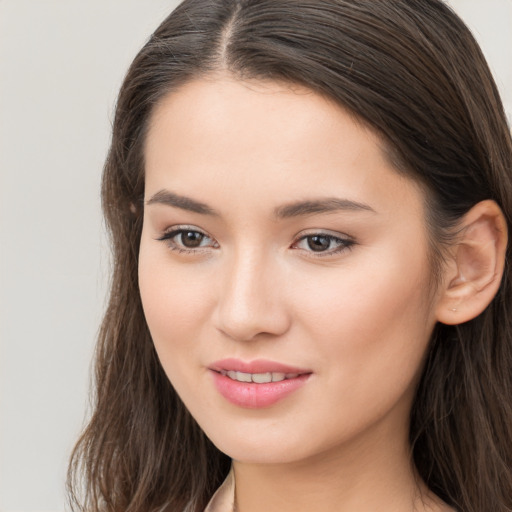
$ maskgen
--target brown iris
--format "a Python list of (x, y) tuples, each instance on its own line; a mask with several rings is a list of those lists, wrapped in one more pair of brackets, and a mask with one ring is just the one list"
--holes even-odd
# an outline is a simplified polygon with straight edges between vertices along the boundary
[(181, 242), (184, 247), (191, 248), (196, 248), (200, 246), (203, 240), (205, 235), (196, 231), (183, 231), (180, 236), (181, 238)]
[(308, 247), (313, 251), (317, 252), (321, 252), (327, 250), (330, 246), (331, 238), (327, 236), (317, 235), (307, 237)]

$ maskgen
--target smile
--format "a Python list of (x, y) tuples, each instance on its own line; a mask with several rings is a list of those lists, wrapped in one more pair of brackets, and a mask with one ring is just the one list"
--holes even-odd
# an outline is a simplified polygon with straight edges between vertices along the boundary
[(248, 362), (231, 358), (215, 362), (209, 366), (214, 385), (222, 397), (232, 404), (238, 407), (254, 409), (269, 407), (297, 392), (309, 381), (312, 374), (312, 370), (297, 367), (270, 360), (255, 360)]
[(248, 373), (237, 371), (229, 370), (231, 371), (221, 370), (219, 373), (224, 376), (226, 376), (233, 380), (246, 383), (251, 383), (251, 382), (260, 384), (274, 382), (280, 382), (287, 379), (293, 379), (298, 377), (300, 375), (297, 373), (285, 373), (277, 372), (255, 373)]

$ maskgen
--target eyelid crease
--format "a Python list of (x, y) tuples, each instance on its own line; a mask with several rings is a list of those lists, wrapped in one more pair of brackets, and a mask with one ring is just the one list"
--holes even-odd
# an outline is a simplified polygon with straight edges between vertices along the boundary
[(196, 226), (192, 225), (183, 224), (183, 225), (179, 224), (177, 225), (173, 225), (166, 228), (162, 231), (161, 238), (168, 237), (169, 234), (174, 234), (185, 231), (196, 232), (206, 236), (213, 239), (213, 237), (208, 234), (208, 232)]
[(356, 241), (354, 237), (346, 233), (332, 230), (328, 229), (316, 228), (308, 228), (310, 229), (305, 229), (299, 232), (295, 237), (296, 240), (304, 238), (311, 236), (323, 236), (339, 240), (345, 242), (350, 242), (355, 243)]
[(335, 238), (345, 239), (353, 239), (353, 237), (346, 233), (331, 229), (315, 227), (311, 228), (307, 228), (300, 231), (298, 233), (296, 236), (297, 238), (303, 236), (311, 236), (318, 235), (331, 236)]

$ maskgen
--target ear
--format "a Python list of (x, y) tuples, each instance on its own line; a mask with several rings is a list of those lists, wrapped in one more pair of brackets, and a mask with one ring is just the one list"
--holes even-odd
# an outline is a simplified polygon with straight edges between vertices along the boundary
[(463, 218), (459, 227), (459, 233), (445, 267), (445, 279), (436, 307), (436, 317), (439, 322), (450, 325), (454, 325), (466, 322), (478, 316), (490, 303), (496, 294), (499, 288), (504, 269), (507, 243), (508, 238), (506, 221), (500, 208), (493, 200), (485, 200), (475, 205)]

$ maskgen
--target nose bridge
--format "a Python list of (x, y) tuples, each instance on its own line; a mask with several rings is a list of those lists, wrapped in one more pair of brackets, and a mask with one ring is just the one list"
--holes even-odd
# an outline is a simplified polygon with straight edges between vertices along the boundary
[(288, 313), (279, 287), (279, 268), (276, 261), (264, 251), (249, 246), (240, 249), (234, 253), (231, 261), (226, 261), (218, 302), (217, 327), (229, 337), (242, 341), (251, 339), (260, 334), (267, 334), (276, 335), (284, 333), (288, 327)]

